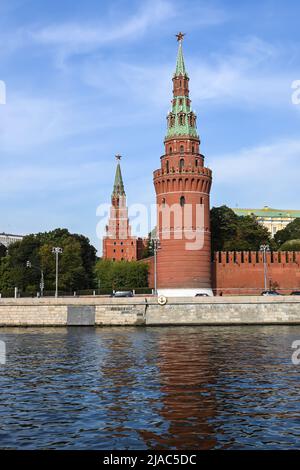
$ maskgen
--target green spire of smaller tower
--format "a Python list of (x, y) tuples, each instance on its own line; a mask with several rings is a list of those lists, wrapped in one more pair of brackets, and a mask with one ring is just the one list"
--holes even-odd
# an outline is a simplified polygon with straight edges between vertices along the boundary
[(180, 76), (178, 75), (187, 76), (187, 74), (185, 68), (183, 53), (182, 48), (182, 42), (184, 35), (183, 33), (180, 33), (176, 35), (179, 45), (177, 59), (175, 74), (175, 76)]
[(114, 181), (113, 196), (125, 196), (125, 192), (124, 187), (122, 176), (121, 169), (119, 161), (120, 161), (121, 157), (120, 155), (116, 155), (116, 160), (118, 161), (116, 169), (115, 179)]

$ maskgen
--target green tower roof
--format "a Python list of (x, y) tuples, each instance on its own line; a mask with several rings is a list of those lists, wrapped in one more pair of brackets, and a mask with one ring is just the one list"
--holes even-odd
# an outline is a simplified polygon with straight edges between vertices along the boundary
[(179, 43), (179, 47), (178, 50), (176, 67), (175, 74), (175, 76), (183, 75), (187, 76), (187, 74), (185, 68), (183, 53), (182, 48), (182, 42), (180, 39)]
[(119, 161), (116, 168), (115, 180), (114, 181), (113, 195), (119, 195), (117, 196), (125, 195), (124, 185), (123, 182), (120, 164)]
[[(170, 138), (183, 135), (198, 138), (196, 123), (196, 115), (191, 108), (191, 103), (189, 97), (185, 93), (181, 96), (173, 95), (172, 108), (168, 115), (168, 126), (166, 138)], [(183, 55), (182, 46), (183, 33), (179, 33), (177, 36), (179, 43), (176, 66), (176, 70), (174, 76), (176, 80), (182, 76), (184, 80), (188, 80), (188, 76), (186, 72)]]
[(181, 32), (180, 31), (177, 35), (176, 33), (177, 40), (179, 43), (177, 58), (175, 74), (173, 75), (176, 77), (180, 76), (180, 75), (188, 77), (187, 73), (186, 73), (183, 55), (182, 48), (182, 42), (184, 38), (185, 34)]

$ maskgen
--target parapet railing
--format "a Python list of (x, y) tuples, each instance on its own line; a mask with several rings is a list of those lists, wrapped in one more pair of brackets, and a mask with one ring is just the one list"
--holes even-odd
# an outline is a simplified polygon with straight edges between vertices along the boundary
[[(142, 288), (134, 288), (136, 289), (128, 288), (104, 289), (93, 289), (81, 290), (59, 291), (58, 293), (59, 297), (69, 297), (100, 296), (104, 296), (108, 297), (118, 290), (123, 291), (132, 291), (134, 295), (153, 295), (153, 289), (148, 287)], [(29, 292), (18, 290), (12, 289), (0, 292), (0, 298), (31, 298), (40, 297), (40, 291), (33, 292)], [(47, 291), (45, 290), (43, 297), (55, 297), (55, 290)]]

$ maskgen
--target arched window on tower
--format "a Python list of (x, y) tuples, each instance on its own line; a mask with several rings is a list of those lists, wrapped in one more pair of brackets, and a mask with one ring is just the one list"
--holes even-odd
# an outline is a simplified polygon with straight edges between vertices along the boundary
[(169, 153), (172, 154), (172, 147), (170, 145), (169, 149)]
[(179, 124), (181, 125), (185, 125), (185, 116), (184, 114), (180, 114), (179, 117)]
[(198, 167), (198, 159), (195, 159), (195, 166)]
[(184, 168), (184, 159), (180, 159), (179, 165), (180, 171)]
[(180, 145), (180, 154), (184, 154), (184, 146), (182, 145)]
[(168, 127), (173, 127), (175, 122), (175, 118), (173, 114), (171, 112), (168, 116), (167, 120), (168, 122)]
[(193, 144), (192, 149), (192, 154), (196, 153), (195, 152), (195, 148)]
[(167, 159), (166, 164), (166, 170), (168, 174), (169, 172), (169, 162)]
[(180, 206), (183, 207), (184, 207), (185, 203), (185, 198), (186, 197), (182, 196), (180, 198)]
[(162, 201), (162, 207), (165, 207), (165, 198), (163, 198)]

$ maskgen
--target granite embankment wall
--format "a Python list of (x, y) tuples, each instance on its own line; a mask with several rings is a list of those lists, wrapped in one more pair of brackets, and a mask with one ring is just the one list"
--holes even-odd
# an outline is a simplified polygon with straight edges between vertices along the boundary
[(52, 298), (36, 299), (0, 299), (0, 326), (83, 326), (106, 325), (125, 325), (144, 324), (145, 306), (144, 298), (140, 299), (136, 298), (132, 300), (122, 299), (106, 299), (94, 297), (76, 298), (72, 298), (50, 299)]
[(161, 325), (193, 325), (244, 324), (300, 324), (300, 300), (295, 297), (269, 297), (243, 297), (183, 298), (170, 298), (165, 306), (159, 306), (155, 298), (148, 298), (146, 303), (144, 298), (122, 299), (86, 298), (34, 299), (0, 300), (0, 326), (93, 326), (132, 325), (148, 326)]

